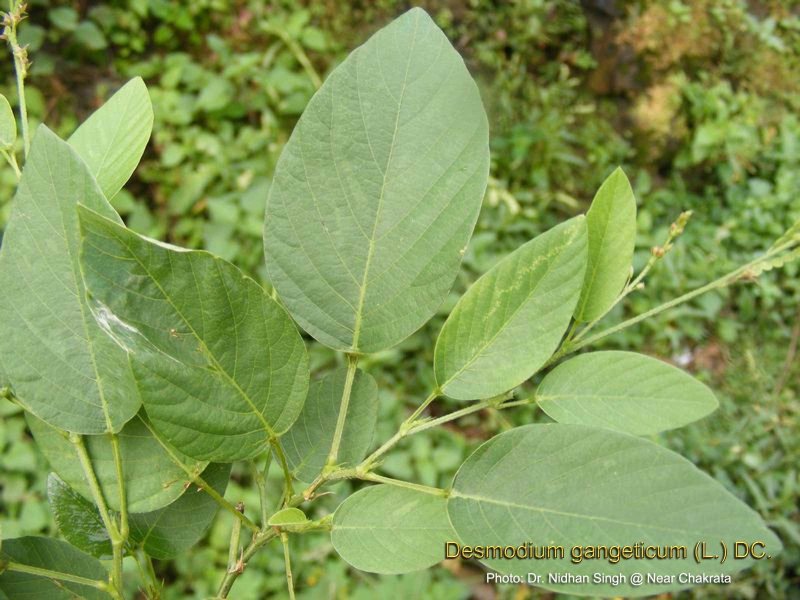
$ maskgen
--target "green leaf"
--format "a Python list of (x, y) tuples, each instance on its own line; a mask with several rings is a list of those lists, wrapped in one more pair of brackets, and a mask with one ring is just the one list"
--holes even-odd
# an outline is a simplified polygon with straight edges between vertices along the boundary
[[(781, 543), (756, 513), (728, 492), (724, 487), (682, 457), (647, 440), (607, 430), (579, 425), (528, 425), (502, 433), (480, 446), (465, 462), (456, 475), (447, 508), (453, 526), (462, 544), (474, 546), (517, 546), (524, 544), (563, 546), (565, 558), (534, 561), (528, 560), (485, 559), (484, 564), (498, 571), (527, 577), (529, 570), (591, 576), (595, 572), (626, 575), (628, 582), (615, 588), (611, 583), (550, 585), (546, 579), (538, 585), (561, 592), (591, 595), (637, 596), (661, 593), (691, 586), (676, 580), (662, 584), (644, 582), (641, 587), (630, 587), (630, 575), (643, 572), (660, 575), (732, 573), (752, 565), (753, 559), (704, 561), (697, 565), (693, 557), (697, 542), (707, 542), (708, 552), (721, 553), (721, 540), (732, 554), (735, 541), (765, 542), (766, 553), (774, 557), (781, 549)], [(661, 560), (628, 558), (612, 564), (607, 560), (584, 560), (575, 565), (570, 557), (573, 546), (633, 546), (638, 543), (650, 546), (686, 546), (686, 557)]]
[(112, 546), (98, 509), (95, 505), (76, 492), (55, 473), (50, 473), (47, 480), (47, 491), (48, 499), (58, 531), (69, 543), (99, 559), (110, 559), (112, 555)]
[(605, 351), (579, 355), (563, 363), (547, 374), (537, 390), (536, 399), (541, 408), (557, 422), (594, 425), (638, 435), (652, 434), (686, 425), (705, 416), (717, 408), (718, 404), (713, 392), (702, 383), (683, 371), (660, 360), (631, 352)]
[(580, 322), (587, 322), (599, 317), (611, 308), (629, 277), (634, 249), (636, 232), (636, 202), (629, 180), (621, 168), (617, 168), (604, 182), (596, 193), (586, 217), (588, 233), (588, 261), (581, 296), (575, 311), (575, 319)]
[(434, 356), (434, 369), (439, 388), (449, 397), (461, 400), (487, 398), (512, 389), (533, 375), (555, 351), (570, 321), (575, 304), (579, 296), (586, 263), (586, 230), (584, 217), (579, 216), (561, 224), (521, 246), (475, 282), (459, 301), (443, 327), (436, 344)]
[(85, 161), (106, 197), (110, 200), (120, 190), (137, 167), (151, 134), (153, 122), (153, 109), (146, 86), (140, 77), (136, 77), (124, 85), (101, 107), (92, 114), (69, 138), (69, 143)]
[(258, 284), (230, 264), (204, 251), (188, 251), (145, 238), (82, 207), (79, 211), (84, 239), (82, 264), (96, 319), (130, 356), (139, 392), (151, 423), (163, 438), (182, 452), (197, 459), (226, 462), (251, 458), (263, 452), (268, 440), (288, 430), (301, 411), (308, 387), (308, 362), (304, 344), (289, 316)]
[[(0, 561), (10, 561), (27, 566), (46, 569), (57, 572), (93, 580), (107, 582), (108, 574), (99, 561), (75, 548), (66, 542), (59, 540), (42, 537), (29, 536), (13, 539), (3, 540), (0, 552)], [(106, 600), (111, 597), (105, 592), (86, 585), (8, 570), (0, 571), (0, 593), (6, 594), (9, 598), (19, 600), (72, 600), (79, 598), (86, 600)]]
[[(146, 512), (160, 508), (172, 502), (181, 495), (186, 474), (183, 469), (177, 466), (159, 442), (152, 436), (141, 418), (136, 416), (119, 433), (119, 438), (128, 508), (132, 512)], [(53, 470), (71, 487), (88, 500), (93, 500), (74, 447), (64, 434), (28, 413), (25, 418), (39, 448), (48, 460)], [(111, 444), (107, 436), (86, 436), (84, 441), (106, 501), (110, 508), (119, 511), (120, 506), (116, 473)], [(179, 455), (185, 464), (199, 474), (206, 464)]]
[[(325, 465), (332, 442), (341, 404), (341, 400), (348, 369), (340, 368), (311, 383), (305, 405), (299, 417), (282, 441), (288, 463), (296, 477), (302, 481), (312, 481)], [(372, 376), (358, 369), (354, 379), (339, 454), (339, 464), (354, 466), (365, 457), (371, 445), (376, 424), (378, 407), (377, 386)]]
[(454, 539), (454, 533), (447, 518), (446, 500), (442, 497), (388, 485), (376, 485), (361, 490), (346, 499), (335, 512), (331, 533), (333, 546), (343, 559), (353, 566), (363, 571), (386, 574), (400, 574), (427, 568), (444, 559), (443, 551), (445, 542)]
[(264, 242), (269, 277), (291, 314), (313, 337), (334, 349), (368, 353), (385, 349), (403, 340), (431, 318), (450, 290), (476, 220), (487, 181), (489, 158), (487, 121), (476, 86), (457, 52), (423, 9), (414, 8), (374, 35), (335, 69), (309, 103), (279, 159), (267, 203)]
[(294, 508), (285, 508), (272, 515), (268, 520), (268, 525), (277, 527), (291, 525), (300, 525), (308, 522), (308, 518), (300, 509)]
[(0, 147), (7, 150), (13, 148), (17, 135), (17, 129), (15, 117), (12, 109), (7, 99), (4, 95), (0, 94)]
[[(129, 547), (141, 547), (152, 557), (162, 560), (171, 559), (186, 551), (200, 541), (209, 528), (218, 509), (217, 502), (201, 489), (190, 486), (177, 500), (165, 507), (151, 512), (129, 514)], [(48, 479), (48, 496), (59, 531), (70, 543), (98, 558), (109, 559), (112, 555), (112, 547), (98, 510), (94, 504), (85, 499), (52, 473)], [(222, 496), (226, 490), (231, 465), (215, 463), (208, 466), (200, 476)]]
[(88, 308), (79, 265), (79, 232), (75, 207), (79, 202), (115, 221), (119, 218), (74, 150), (44, 126), (39, 126), (18, 189), (0, 252), (0, 351), (4, 375), (9, 381), (14, 393), (31, 412), (56, 427), (81, 434), (96, 434), (119, 430), (139, 410), (140, 402), (125, 353), (97, 325)]
[[(148, 555), (160, 560), (172, 559), (186, 552), (202, 539), (211, 525), (220, 505), (199, 487), (191, 486), (174, 502), (161, 509), (150, 512), (130, 515), (131, 543), (143, 548)], [(209, 464), (200, 476), (223, 497), (229, 480), (231, 466), (227, 464)]]

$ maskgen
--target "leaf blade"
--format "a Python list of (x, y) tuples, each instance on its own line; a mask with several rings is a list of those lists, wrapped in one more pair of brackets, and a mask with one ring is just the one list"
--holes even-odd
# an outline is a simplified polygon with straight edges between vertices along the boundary
[(111, 219), (119, 219), (77, 154), (46, 127), (42, 125), (37, 131), (15, 200), (0, 252), (0, 351), (4, 374), (16, 395), (30, 411), (54, 426), (81, 434), (96, 434), (119, 430), (138, 410), (140, 403), (125, 355), (99, 328), (89, 313), (78, 262), (79, 240), (76, 206), (80, 201)]
[(589, 255), (584, 284), (578, 304), (575, 310), (575, 319), (580, 322), (591, 321), (603, 315), (613, 304), (628, 279), (634, 250), (636, 230), (636, 202), (630, 183), (621, 168), (617, 168), (603, 183), (596, 194), (586, 216), (588, 232)]
[(385, 574), (400, 574), (427, 568), (443, 560), (442, 549), (446, 541), (453, 539), (453, 532), (446, 515), (446, 503), (444, 498), (413, 490), (385, 485), (375, 485), (361, 490), (346, 499), (334, 514), (331, 537), (334, 547), (343, 559), (356, 568), (369, 572)]
[(604, 351), (579, 355), (561, 364), (545, 376), (536, 393), (537, 402), (544, 412), (560, 423), (596, 425), (636, 435), (647, 435), (683, 426), (705, 416), (717, 408), (718, 404), (711, 390), (688, 374), (658, 359), (630, 352)]
[(287, 431), (302, 409), (308, 387), (308, 360), (303, 341), (285, 311), (267, 295), (263, 288), (229, 263), (204, 251), (188, 251), (140, 236), (82, 207), (79, 211), (83, 239), (82, 264), (85, 281), (93, 299), (93, 313), (106, 332), (128, 353), (142, 402), (153, 426), (169, 443), (186, 454), (200, 460), (227, 462), (251, 458), (263, 451), (269, 439)]
[[(312, 481), (325, 465), (331, 445), (341, 404), (341, 399), (347, 372), (346, 368), (340, 368), (311, 383), (307, 399), (300, 416), (282, 440), (288, 463), (294, 475), (302, 481)], [(339, 464), (353, 466), (366, 456), (372, 442), (378, 411), (377, 384), (370, 374), (358, 369), (353, 382), (348, 410), (339, 451)]]
[[(549, 570), (587, 576), (603, 568), (594, 560), (572, 564), (570, 554), (571, 546), (645, 544), (687, 546), (687, 558), (661, 561), (622, 560), (613, 565), (614, 573), (630, 574), (643, 571), (661, 575), (730, 573), (752, 565), (752, 560), (695, 563), (692, 553), (696, 542), (705, 540), (715, 547), (723, 539), (732, 550), (735, 539), (765, 540), (768, 554), (775, 555), (782, 548), (779, 540), (764, 524), (758, 515), (684, 458), (647, 440), (585, 425), (526, 425), (499, 435), (480, 446), (456, 474), (447, 512), (462, 543), (469, 545), (517, 545), (529, 542), (565, 547), (565, 559), (551, 558), (546, 564)], [(610, 583), (536, 584), (556, 591), (589, 595), (648, 595), (690, 586), (675, 579), (662, 584), (645, 582), (641, 587), (615, 587)], [(524, 574), (530, 569), (525, 561), (483, 560), (484, 564), (503, 573)]]
[(437, 383), (446, 396), (459, 400), (479, 399), (497, 395), (515, 387), (534, 374), (554, 352), (568, 325), (580, 292), (585, 266), (586, 231), (583, 217), (576, 217), (544, 233), (520, 247), (476, 281), (460, 300), (443, 326), (434, 351), (434, 367)]
[[(264, 238), (269, 277), (297, 322), (320, 342), (338, 350), (367, 353), (385, 349), (404, 339), (431, 317), (452, 286), (465, 247), (475, 223), (488, 176), (488, 127), (478, 91), (456, 51), (424, 11), (413, 8), (358, 48), (332, 74), (310, 102), (279, 159), (267, 205)], [(406, 173), (426, 159), (413, 178)]]
[(106, 197), (110, 200), (120, 190), (137, 167), (151, 134), (153, 122), (153, 109), (146, 86), (140, 76), (128, 82), (97, 110), (73, 133), (68, 142), (83, 159)]

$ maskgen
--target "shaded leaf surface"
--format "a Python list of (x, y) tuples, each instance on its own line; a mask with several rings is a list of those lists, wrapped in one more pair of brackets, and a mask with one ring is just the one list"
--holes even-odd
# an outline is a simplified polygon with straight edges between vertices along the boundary
[(657, 359), (632, 352), (604, 351), (579, 355), (563, 363), (547, 374), (537, 390), (537, 402), (548, 415), (558, 422), (600, 426), (639, 435), (651, 434), (680, 427), (705, 416), (719, 406), (713, 393), (707, 386), (681, 370)]
[(78, 155), (44, 125), (37, 130), (16, 196), (0, 252), (0, 364), (15, 394), (31, 412), (54, 426), (77, 433), (94, 434), (119, 430), (138, 410), (140, 402), (125, 354), (97, 325), (88, 308), (79, 267), (79, 236), (76, 207), (79, 202), (115, 221), (119, 220)]
[[(708, 541), (708, 547), (718, 549), (722, 539), (732, 552), (735, 540), (764, 540), (767, 553), (775, 557), (782, 545), (754, 511), (730, 494), (724, 487), (682, 457), (651, 442), (625, 434), (579, 425), (552, 424), (522, 426), (499, 435), (480, 446), (464, 463), (455, 478), (447, 509), (454, 528), (464, 545), (517, 545), (529, 542), (565, 546), (565, 558), (536, 562), (542, 570), (590, 575), (609, 563), (587, 560), (575, 565), (570, 560), (571, 546), (632, 545), (638, 542), (655, 546), (687, 546), (687, 560), (623, 560), (613, 565), (614, 572), (629, 576), (636, 571), (663, 575), (731, 573), (752, 565), (752, 559), (704, 562), (697, 565), (691, 555), (697, 541)], [(629, 586), (566, 584), (556, 586), (558, 591), (591, 595), (650, 595), (689, 586), (678, 582)], [(531, 570), (529, 561), (505, 560), (484, 560), (485, 564), (499, 572), (525, 575)], [(545, 581), (541, 586), (557, 589)]]
[(356, 568), (369, 572), (387, 574), (405, 573), (427, 568), (443, 560), (444, 541), (453, 539), (454, 534), (447, 517), (445, 498), (413, 490), (386, 485), (375, 485), (361, 490), (346, 499), (335, 512), (331, 534), (334, 547), (344, 560)]
[[(63, 541), (44, 537), (29, 536), (19, 538), (3, 540), (0, 555), (2, 559), (29, 566), (41, 568), (98, 581), (107, 581), (108, 574), (99, 561)], [(15, 600), (73, 600), (77, 597), (87, 600), (106, 600), (111, 597), (106, 593), (90, 586), (11, 571), (0, 572), (0, 592)]]
[(581, 289), (586, 261), (586, 231), (584, 217), (577, 217), (555, 227), (520, 247), (476, 281), (460, 300), (443, 326), (435, 347), (434, 368), (438, 384), (447, 396), (461, 400), (480, 399), (500, 394), (515, 387), (533, 375), (555, 351), (569, 323)]
[(92, 114), (73, 134), (68, 141), (85, 162), (106, 197), (110, 199), (120, 190), (137, 167), (151, 134), (153, 122), (153, 109), (146, 86), (140, 77), (136, 77), (124, 85), (103, 105)]
[[(312, 481), (325, 465), (332, 442), (341, 404), (341, 400), (348, 369), (340, 368), (311, 383), (307, 399), (299, 418), (282, 440), (288, 463), (296, 477), (302, 481)], [(371, 445), (377, 420), (378, 404), (376, 381), (368, 374), (358, 369), (354, 378), (348, 410), (339, 451), (339, 463), (353, 466), (364, 458)]]
[(603, 183), (596, 194), (586, 217), (588, 233), (588, 261), (581, 296), (575, 311), (576, 321), (591, 321), (601, 316), (613, 305), (629, 276), (635, 243), (636, 229), (636, 203), (632, 188), (622, 169), (617, 168)]
[[(129, 546), (142, 547), (148, 555), (161, 560), (170, 559), (189, 549), (202, 539), (212, 522), (219, 506), (205, 491), (190, 485), (179, 498), (164, 508), (148, 513), (129, 513)], [(48, 479), (48, 498), (60, 533), (73, 545), (101, 559), (110, 559), (112, 555), (111, 543), (96, 506), (74, 491), (54, 473)], [(230, 472), (230, 465), (216, 463), (208, 466), (201, 477), (219, 493), (224, 496)]]
[[(171, 503), (181, 495), (186, 472), (175, 464), (158, 441), (151, 434), (138, 415), (128, 423), (119, 434), (125, 485), (127, 491), (128, 509), (132, 512), (145, 512), (157, 509)], [(38, 447), (48, 460), (53, 470), (72, 488), (88, 500), (93, 501), (74, 447), (62, 433), (28, 413), (26, 419)], [(111, 509), (120, 510), (117, 480), (111, 444), (107, 436), (86, 436), (84, 441), (106, 501)], [(184, 463), (200, 473), (206, 464), (181, 456)]]
[(17, 134), (16, 121), (14, 113), (7, 99), (4, 95), (0, 94), (0, 147), (5, 148), (12, 148), (16, 140)]
[(204, 251), (187, 251), (146, 238), (83, 208), (79, 211), (84, 238), (82, 264), (97, 321), (130, 354), (138, 389), (151, 423), (165, 440), (183, 452), (198, 459), (228, 462), (250, 458), (263, 451), (269, 438), (285, 432), (300, 414), (308, 387), (308, 362), (303, 341), (285, 311), (264, 292), (263, 288), (232, 265)]
[(479, 211), (487, 179), (489, 159), (487, 121), (477, 88), (457, 52), (423, 9), (412, 9), (370, 38), (334, 70), (306, 108), (278, 162), (267, 205), (264, 239), (269, 278), (297, 322), (320, 342), (339, 350), (375, 352), (396, 344), (429, 320), (450, 290)]

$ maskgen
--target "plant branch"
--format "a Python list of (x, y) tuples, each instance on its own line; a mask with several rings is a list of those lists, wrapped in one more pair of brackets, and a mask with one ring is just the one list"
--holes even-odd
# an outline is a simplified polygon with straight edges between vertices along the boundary
[(441, 391), (437, 388), (437, 389), (431, 392), (430, 394), (420, 406), (405, 420), (405, 424), (412, 423), (417, 420), (427, 407), (441, 395)]
[(271, 462), (272, 452), (268, 451), (263, 469), (262, 471), (254, 461), (250, 461), (252, 466), (256, 483), (259, 490), (261, 515), (261, 524), (262, 528), (266, 528), (269, 515), (269, 511), (266, 486), (268, 473)]
[(764, 255), (739, 267), (717, 279), (658, 306), (654, 308), (606, 329), (586, 339), (565, 345), (548, 361), (547, 365), (551, 364), (563, 356), (593, 343), (667, 310), (684, 303), (707, 292), (724, 287), (732, 283), (759, 265), (786, 249), (788, 245), (771, 250)]
[(17, 39), (17, 26), (25, 16), (25, 10), (24, 3), (16, 0), (10, 3), (10, 11), (4, 15), (3, 22), (4, 27), (3, 34), (11, 49), (14, 61), (20, 118), (20, 123), (24, 147), (24, 155), (26, 159), (30, 149), (30, 138), (24, 84), (24, 80), (27, 75), (29, 63), (26, 48), (20, 46)]
[(260, 531), (253, 534), (251, 541), (247, 548), (243, 551), (237, 564), (237, 569), (228, 571), (222, 581), (217, 596), (217, 600), (223, 600), (227, 598), (231, 588), (240, 574), (244, 571), (247, 563), (260, 548), (276, 537), (277, 533), (273, 528), (265, 531)]
[[(228, 565), (228, 571), (233, 570), (237, 568), (237, 556), (239, 553), (241, 527), (242, 521), (234, 518), (232, 526), (229, 548)], [(241, 513), (244, 513), (244, 505), (240, 501), (236, 506), (236, 510)]]
[(110, 438), (116, 475), (118, 484), (118, 491), (120, 503), (120, 529), (119, 529), (122, 545), (127, 541), (129, 534), (129, 529), (127, 499), (127, 495), (125, 485), (123, 463), (121, 453), (119, 438), (117, 434), (111, 432)]
[(100, 590), (111, 592), (111, 588), (106, 581), (91, 579), (71, 574), (33, 566), (12, 562), (2, 563), (6, 570), (57, 580), (88, 586)]
[(75, 448), (86, 480), (90, 488), (94, 502), (97, 507), (104, 525), (111, 541), (113, 558), (112, 571), (112, 582), (117, 589), (122, 589), (122, 565), (124, 541), (119, 530), (111, 517), (107, 504), (93, 468), (92, 464), (81, 435), (69, 433), (68, 438)]
[(173, 462), (185, 472), (193, 484), (204, 490), (219, 506), (239, 519), (243, 524), (254, 532), (259, 532), (259, 527), (243, 513), (238, 512), (234, 505), (227, 501), (192, 468), (184, 464), (176, 454), (174, 450), (159, 437), (151, 425), (146, 419), (142, 419), (143, 422), (154, 437), (170, 457)]
[(294, 600), (295, 598), (293, 579), (291, 567), (290, 552), (288, 540), (288, 536), (285, 532), (281, 532), (280, 537), (283, 547), (285, 570), (288, 592), (290, 600)]
[(357, 367), (358, 357), (355, 355), (347, 354), (348, 363), (347, 372), (334, 434), (330, 450), (327, 461), (327, 468), (334, 467), (337, 463), (340, 445), (347, 416), (353, 383)]
[[(286, 457), (279, 440), (276, 437), (270, 440), (273, 451), (277, 457), (284, 475), (284, 484), (285, 488), (284, 493), (284, 501), (292, 497), (293, 493), (292, 474), (287, 462)], [(262, 526), (266, 526), (266, 520), (264, 520)]]
[(316, 89), (320, 88), (322, 84), (322, 80), (316, 71), (303, 48), (283, 30), (277, 27), (267, 25), (263, 27), (267, 33), (271, 34), (279, 38), (283, 42), (303, 68)]
[(3, 149), (0, 149), (0, 153), (5, 159), (12, 168), (15, 174), (18, 181), (21, 179), (21, 171), (17, 162), (16, 157), (12, 149), (7, 150)]
[(386, 477), (373, 473), (365, 473), (357, 477), (362, 480), (385, 484), (413, 490), (432, 495), (447, 497), (450, 493), (446, 490), (429, 486), (422, 485)]

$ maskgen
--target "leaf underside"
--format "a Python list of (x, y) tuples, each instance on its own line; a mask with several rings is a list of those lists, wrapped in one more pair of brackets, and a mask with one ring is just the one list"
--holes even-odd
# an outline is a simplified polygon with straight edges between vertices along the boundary
[(579, 355), (561, 364), (547, 375), (537, 389), (536, 398), (539, 405), (550, 417), (559, 422), (600, 426), (637, 435), (646, 435), (680, 427), (706, 416), (719, 406), (713, 393), (707, 386), (681, 370), (658, 359), (630, 352), (603, 351)]
[(478, 279), (460, 300), (445, 323), (436, 344), (434, 356), (434, 369), (438, 385), (448, 397), (463, 400), (488, 398), (512, 389), (533, 375), (555, 351), (568, 326), (581, 289), (586, 261), (586, 230), (584, 217), (576, 217), (544, 233), (519, 248)]
[[(639, 542), (654, 546), (687, 546), (686, 560), (623, 560), (613, 565), (614, 572), (628, 576), (638, 571), (662, 575), (731, 573), (752, 565), (752, 559), (694, 563), (693, 552), (697, 541), (708, 541), (708, 547), (718, 549), (722, 539), (732, 551), (735, 540), (764, 541), (767, 553), (774, 556), (781, 550), (780, 541), (764, 524), (758, 515), (723, 487), (684, 458), (649, 441), (629, 435), (581, 425), (550, 424), (519, 427), (499, 435), (480, 446), (462, 466), (456, 476), (447, 508), (453, 526), (463, 544), (515, 546), (526, 544), (564, 546), (566, 558), (535, 562), (539, 570), (586, 575), (602, 570), (607, 561), (586, 560), (578, 564), (571, 563), (570, 550), (573, 546), (630, 546)], [(640, 587), (617, 588), (610, 584), (536, 584), (557, 591), (587, 595), (649, 595), (690, 587), (676, 579), (672, 583), (660, 584), (645, 583)], [(494, 570), (525, 576), (533, 569), (529, 560), (499, 560), (481, 561)]]
[[(347, 372), (346, 368), (340, 368), (311, 383), (307, 399), (300, 416), (282, 440), (288, 463), (294, 474), (299, 480), (309, 482), (320, 473), (326, 462), (336, 426)], [(357, 369), (352, 386), (347, 415), (339, 449), (338, 460), (340, 465), (354, 466), (365, 457), (371, 445), (377, 421), (378, 408), (377, 385), (371, 375)]]
[(417, 491), (385, 485), (378, 485), (365, 488), (347, 498), (337, 510), (334, 516), (331, 538), (335, 549), (345, 561), (358, 569), (374, 573), (393, 574), (405, 573), (427, 568), (442, 560), (444, 543), (455, 538), (447, 516), (445, 498)]
[(109, 335), (130, 355), (137, 386), (150, 421), (164, 439), (186, 454), (198, 459), (225, 462), (251, 458), (263, 451), (269, 439), (287, 431), (301, 411), (308, 387), (308, 361), (302, 338), (284, 310), (265, 293), (264, 289), (231, 264), (204, 251), (187, 251), (140, 236), (82, 207), (79, 211), (83, 237), (82, 266), (95, 317)]
[[(181, 495), (186, 477), (185, 471), (175, 463), (159, 442), (152, 435), (138, 415), (128, 423), (118, 434), (123, 465), (124, 479), (128, 508), (132, 512), (148, 512), (170, 504)], [(26, 419), (37, 445), (49, 462), (53, 470), (71, 487), (89, 501), (93, 498), (73, 446), (62, 433), (28, 413)], [(111, 443), (107, 436), (86, 436), (84, 441), (105, 499), (110, 508), (120, 511), (119, 490)], [(207, 463), (193, 460), (174, 451), (189, 468), (199, 474)]]
[(76, 206), (80, 202), (116, 222), (120, 219), (106, 200), (85, 165), (74, 151), (43, 125), (37, 130), (16, 196), (0, 252), (0, 363), (13, 391), (27, 409), (54, 426), (77, 433), (96, 434), (119, 430), (139, 410), (140, 402), (124, 351), (101, 330), (89, 311), (79, 267), (79, 234)]
[(264, 239), (268, 276), (295, 320), (318, 341), (337, 350), (368, 353), (388, 348), (410, 335), (431, 318), (450, 290), (479, 211), (488, 175), (488, 125), (477, 88), (461, 59), (442, 32), (422, 9), (412, 9), (368, 40), (335, 69), (307, 106), (278, 162), (267, 205)]

